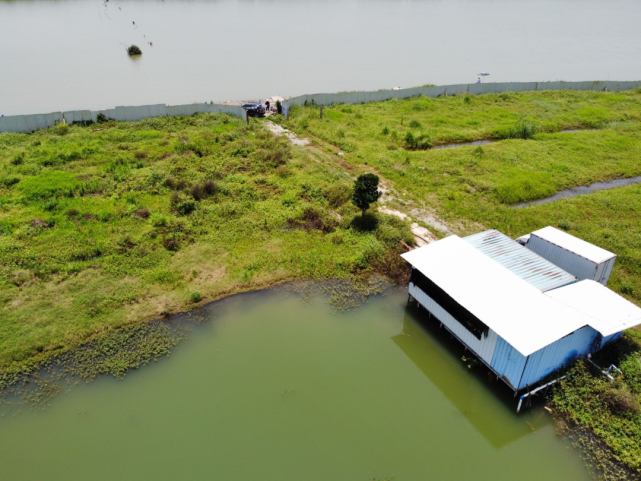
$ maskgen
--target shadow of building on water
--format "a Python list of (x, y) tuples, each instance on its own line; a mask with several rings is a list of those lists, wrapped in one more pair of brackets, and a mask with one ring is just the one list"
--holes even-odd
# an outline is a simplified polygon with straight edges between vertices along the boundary
[(520, 414), (516, 413), (518, 398), (514, 398), (514, 393), (487, 368), (481, 363), (455, 338), (444, 328), (439, 328), (440, 322), (435, 318), (428, 319), (426, 311), (420, 310), (413, 306), (408, 306), (405, 311), (402, 333), (391, 338), (394, 342), (407, 356), (450, 401), (461, 414), (496, 448), (502, 447), (538, 429), (551, 424), (552, 419), (540, 406)]

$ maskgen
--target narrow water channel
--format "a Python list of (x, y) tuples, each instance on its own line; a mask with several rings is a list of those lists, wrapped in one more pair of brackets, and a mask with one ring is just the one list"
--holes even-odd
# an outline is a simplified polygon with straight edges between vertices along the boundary
[(550, 197), (527, 202), (520, 203), (513, 206), (515, 208), (522, 208), (549, 203), (562, 199), (574, 197), (591, 193), (602, 190), (607, 190), (619, 187), (633, 185), (641, 183), (641, 176), (627, 178), (610, 180), (612, 181), (598, 182), (585, 186), (579, 186), (575, 188), (563, 190)]
[(75, 387), (67, 394), (57, 396), (45, 411), (15, 407), (0, 418), (0, 463), (3, 480), (61, 479), (70, 480), (215, 479), (244, 480), (367, 480), (389, 478), (396, 480), (574, 480), (589, 479), (578, 452), (556, 435), (548, 414), (540, 408), (516, 416), (513, 399), (478, 368), (467, 369), (462, 350), (436, 329), (425, 329), (406, 308), (406, 291), (390, 291), (353, 312), (335, 313), (321, 297), (306, 302), (283, 288), (231, 298), (211, 305), (200, 312), (205, 319), (167, 358), (129, 374), (121, 382), (108, 377)]

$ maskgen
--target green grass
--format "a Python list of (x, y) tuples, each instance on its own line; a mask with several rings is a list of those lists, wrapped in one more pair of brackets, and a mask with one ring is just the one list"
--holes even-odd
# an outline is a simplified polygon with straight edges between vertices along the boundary
[(373, 270), (371, 266), (400, 249), (395, 237), (412, 241), (407, 226), (393, 217), (378, 215), (378, 226), (369, 233), (351, 227), (350, 222), (360, 212), (348, 202), (352, 181), (340, 168), (321, 163), (264, 130), (256, 121), (249, 125), (224, 115), (204, 115), (187, 118), (154, 119), (133, 123), (108, 123), (86, 127), (72, 126), (63, 133), (56, 128), (28, 135), (0, 134), (0, 179), (15, 179), (0, 186), (0, 370), (16, 363), (27, 363), (84, 342), (98, 334), (188, 308), (196, 302), (207, 301), (235, 292), (254, 289), (293, 279), (347, 278)]
[[(549, 196), (561, 190), (611, 179), (641, 175), (641, 92), (606, 93), (565, 91), (540, 92), (448, 97), (433, 99), (421, 97), (349, 106), (339, 105), (324, 108), (324, 119), (320, 120), (316, 106), (292, 108), (289, 121), (280, 117), (279, 122), (333, 152), (344, 152), (340, 161), (351, 168), (371, 170), (381, 175), (403, 196), (391, 204), (399, 209), (418, 208), (433, 212), (452, 225), (455, 232), (462, 234), (477, 232), (484, 228), (496, 228), (516, 237), (547, 225), (554, 225), (619, 254), (610, 285), (617, 291), (641, 305), (641, 257), (638, 186), (520, 210), (513, 209), (512, 204)], [(497, 137), (497, 132), (531, 130), (535, 126), (539, 133), (479, 146), (468, 146), (446, 149), (416, 149), (406, 144), (407, 134), (430, 139), (435, 145), (453, 141), (469, 141)], [(597, 128), (573, 133), (558, 133), (562, 129)]]

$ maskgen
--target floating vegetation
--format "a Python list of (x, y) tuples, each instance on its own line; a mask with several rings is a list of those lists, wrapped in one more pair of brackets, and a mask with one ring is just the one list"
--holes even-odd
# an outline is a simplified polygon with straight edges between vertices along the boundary
[(359, 308), (370, 296), (379, 295), (383, 294), (386, 290), (392, 287), (392, 283), (387, 279), (378, 275), (361, 276), (350, 279), (321, 281), (316, 282), (310, 281), (295, 282), (288, 285), (286, 288), (302, 296), (302, 299), (306, 301), (315, 295), (323, 296), (328, 298), (328, 303), (338, 311), (342, 312)]
[(82, 381), (89, 382), (100, 375), (109, 374), (119, 379), (123, 378), (128, 371), (138, 368), (169, 354), (171, 350), (184, 336), (181, 331), (162, 321), (154, 321), (103, 334), (78, 347), (51, 357), (41, 364), (23, 365), (18, 369), (6, 371), (0, 374), (0, 401), (16, 398), (23, 404), (41, 404), (61, 391), (63, 387)]
[(137, 56), (142, 54), (142, 52), (139, 47), (135, 45), (132, 45), (127, 48), (127, 52), (129, 56)]

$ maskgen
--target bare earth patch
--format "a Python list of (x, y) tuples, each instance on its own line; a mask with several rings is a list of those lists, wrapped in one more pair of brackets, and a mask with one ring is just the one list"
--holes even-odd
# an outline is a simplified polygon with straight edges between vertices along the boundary
[(267, 121), (264, 123), (267, 129), (279, 137), (284, 135), (288, 138), (291, 144), (300, 146), (304, 146), (309, 144), (311, 142), (307, 139), (301, 139), (292, 132), (286, 129), (281, 126), (269, 121)]

